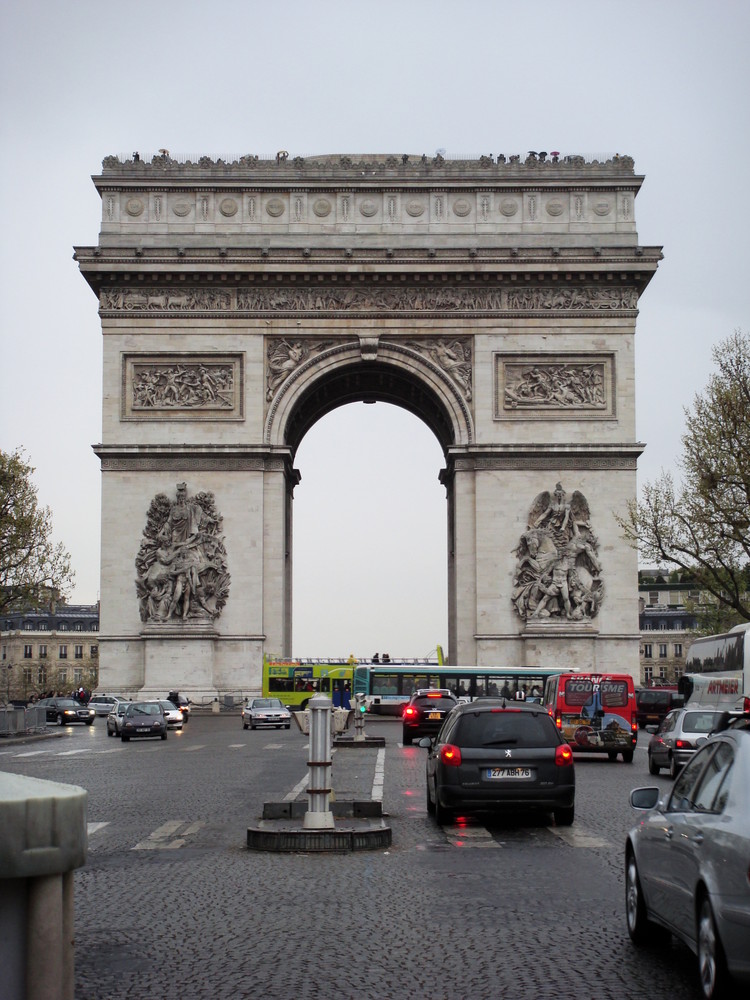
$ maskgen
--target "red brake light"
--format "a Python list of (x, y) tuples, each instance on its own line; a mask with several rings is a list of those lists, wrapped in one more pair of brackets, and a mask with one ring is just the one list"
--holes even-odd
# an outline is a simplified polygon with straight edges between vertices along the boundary
[(418, 714), (416, 709), (412, 705), (407, 705), (404, 709), (403, 714), (404, 718), (410, 718), (414, 717)]
[(440, 698), (444, 695), (440, 692), (428, 692), (426, 696), (426, 697), (431, 698)]
[(562, 718), (561, 713), (558, 709), (555, 714), (555, 723), (558, 729), (562, 730)]
[(558, 745), (555, 750), (555, 766), (566, 766), (573, 763), (573, 754), (570, 747), (567, 743)]
[(675, 742), (675, 748), (680, 749), (689, 749), (693, 746), (689, 741), (678, 739)]
[(441, 747), (440, 754), (440, 759), (442, 763), (448, 766), (460, 766), (462, 761), (460, 748), (450, 744), (446, 744)]

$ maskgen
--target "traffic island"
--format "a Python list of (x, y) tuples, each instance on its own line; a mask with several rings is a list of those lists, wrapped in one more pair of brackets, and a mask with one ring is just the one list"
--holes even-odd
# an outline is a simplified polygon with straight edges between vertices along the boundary
[(331, 800), (332, 702), (326, 696), (315, 696), (310, 701), (305, 715), (309, 741), (308, 762), (309, 774), (308, 801), (290, 801), (265, 803), (261, 823), (247, 829), (247, 845), (250, 850), (272, 852), (346, 852), (376, 849), (391, 846), (391, 830), (384, 821), (381, 801)]

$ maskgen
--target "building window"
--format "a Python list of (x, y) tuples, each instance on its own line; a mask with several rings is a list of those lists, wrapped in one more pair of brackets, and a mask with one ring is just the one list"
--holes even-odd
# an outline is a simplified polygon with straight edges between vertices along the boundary
[(653, 668), (650, 666), (645, 666), (644, 669), (644, 681), (649, 684), (653, 678)]
[(649, 592), (649, 605), (655, 605), (659, 603), (659, 595), (658, 591), (656, 592)]
[(644, 658), (648, 659), (652, 659), (652, 644), (648, 643), (644, 645)]
[(91, 626), (90, 630), (93, 631), (98, 631), (99, 629), (99, 623), (98, 621), (94, 621)]
[(74, 669), (74, 683), (76, 688), (78, 688), (82, 685), (83, 677), (83, 669), (79, 667)]
[(83, 645), (75, 645), (75, 650), (74, 655), (76, 659), (83, 659)]
[(75, 622), (74, 627), (75, 631), (83, 631), (83, 623), (79, 622)]
[(39, 649), (39, 658), (46, 658), (48, 654), (47, 649), (47, 644), (40, 644)]
[(58, 629), (61, 631), (67, 631), (68, 629), (68, 623), (64, 621), (60, 621), (58, 624)]
[(32, 658), (32, 645), (24, 645), (24, 659), (28, 659)]
[(659, 658), (667, 658), (667, 644), (659, 644)]
[(58, 679), (57, 683), (59, 688), (62, 689), (67, 686), (67, 669), (63, 668), (62, 669), (58, 669), (57, 673)]
[(67, 659), (67, 645), (59, 645), (59, 659)]
[(27, 690), (32, 685), (32, 668), (28, 666), (23, 668), (24, 685)]
[(48, 623), (46, 622), (40, 622), (37, 628), (41, 631), (47, 631), (48, 629)]
[(90, 648), (90, 654), (91, 658), (95, 658), (98, 657), (98, 646), (96, 645), (91, 645)]
[(7, 658), (7, 646), (3, 645), (2, 648), (2, 660), (6, 660)]
[(647, 622), (644, 622), (643, 630), (646, 631), (651, 631), (652, 629), (652, 623), (649, 621), (645, 621)]
[(666, 678), (666, 670), (663, 666), (659, 668), (659, 677), (660, 681), (664, 681)]
[(683, 648), (681, 643), (674, 643), (674, 653), (675, 657), (682, 657), (683, 653)]
[(24, 631), (31, 631), (33, 630), (33, 626), (31, 622), (29, 621), (25, 621), (23, 627)]
[(40, 666), (38, 669), (37, 678), (37, 682), (40, 687), (45, 688), (47, 684), (47, 670), (46, 666)]
[(674, 629), (678, 631), (681, 631), (683, 627), (683, 624), (681, 620), (676, 620), (674, 624)]

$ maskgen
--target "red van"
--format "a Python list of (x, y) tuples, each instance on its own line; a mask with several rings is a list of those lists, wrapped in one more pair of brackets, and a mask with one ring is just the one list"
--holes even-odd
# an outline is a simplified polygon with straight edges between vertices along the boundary
[(632, 763), (637, 740), (637, 723), (634, 679), (627, 674), (562, 673), (549, 677), (545, 685), (544, 704), (569, 745), (577, 752), (594, 753), (606, 753), (612, 761), (620, 754), (626, 763)]

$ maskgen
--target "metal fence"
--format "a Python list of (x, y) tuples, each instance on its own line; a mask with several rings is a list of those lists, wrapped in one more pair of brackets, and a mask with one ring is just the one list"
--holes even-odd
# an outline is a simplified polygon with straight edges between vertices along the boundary
[(5, 737), (43, 732), (46, 728), (46, 708), (33, 706), (25, 708), (0, 708), (0, 738)]

